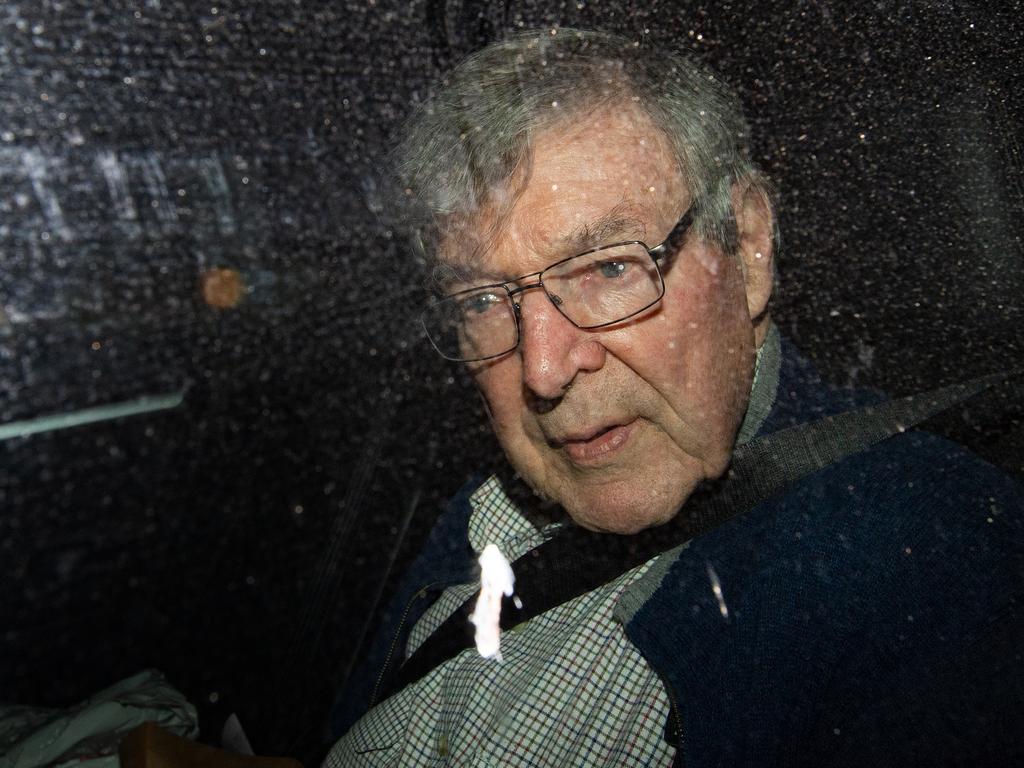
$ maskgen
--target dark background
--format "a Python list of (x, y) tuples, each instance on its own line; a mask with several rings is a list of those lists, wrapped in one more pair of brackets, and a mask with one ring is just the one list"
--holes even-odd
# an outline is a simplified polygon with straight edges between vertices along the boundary
[[(753, 127), (756, 161), (779, 183), (782, 238), (777, 323), (835, 380), (904, 393), (1021, 365), (1022, 229), (1022, 10), (1019, 3), (874, 2), (420, 2), (87, 2), (4, 3), (0, 21), (0, 424), (151, 395), (185, 391), (184, 405), (169, 411), (0, 442), (0, 701), (66, 706), (145, 666), (156, 666), (202, 710), (205, 733), (213, 739), (227, 712), (238, 711), (257, 752), (310, 756), (332, 692), (350, 670), (394, 556), (399, 572), (446, 497), (496, 452), (460, 371), (432, 357), (412, 323), (422, 277), (381, 203), (381, 159), (414, 99), (457, 56), (517, 27), (571, 25), (601, 28), (689, 52), (738, 88)], [(1021, 472), (1024, 448), (1021, 397), (1004, 388), (931, 424), (1011, 471)], [(235, 269), (248, 291), (236, 308), (211, 308), (198, 288), (204, 271)]]

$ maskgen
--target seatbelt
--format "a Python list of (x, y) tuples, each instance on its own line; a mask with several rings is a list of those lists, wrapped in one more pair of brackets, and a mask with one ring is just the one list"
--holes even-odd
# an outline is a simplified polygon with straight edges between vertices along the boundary
[[(523, 606), (519, 609), (510, 597), (502, 600), (501, 629), (508, 630), (550, 609), (601, 586), (659, 554), (706, 533), (786, 489), (794, 482), (920, 423), (1000, 382), (1021, 376), (1019, 370), (1008, 374), (995, 374), (831, 416), (766, 435), (736, 448), (728, 473), (694, 492), (677, 515), (669, 523), (629, 535), (599, 533), (568, 525), (550, 539), (514, 561), (516, 595)], [(450, 616), (404, 663), (385, 695), (390, 696), (474, 644), (469, 615), (476, 600), (475, 594)], [(386, 697), (378, 694), (373, 703)]]

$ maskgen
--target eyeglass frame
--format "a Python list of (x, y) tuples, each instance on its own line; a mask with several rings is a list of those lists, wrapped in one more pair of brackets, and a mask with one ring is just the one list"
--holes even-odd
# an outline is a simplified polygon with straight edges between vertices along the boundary
[[(445, 359), (455, 362), (480, 362), (501, 357), (517, 349), (522, 340), (521, 323), (521, 304), (513, 298), (518, 294), (539, 287), (558, 312), (575, 327), (581, 330), (593, 330), (619, 324), (646, 311), (660, 302), (665, 294), (664, 276), (659, 261), (672, 255), (673, 251), (680, 245), (692, 226), (694, 219), (692, 203), (682, 215), (662, 242), (652, 247), (640, 240), (628, 240), (594, 247), (554, 262), (541, 270), (497, 283), (478, 285), (443, 296), (436, 303), (488, 288), (501, 288), (505, 290), (512, 306), (516, 328), (515, 344), (499, 353), (477, 358), (451, 358), (438, 347), (430, 333), (423, 315), (420, 320), (428, 339), (436, 351)], [(648, 304), (625, 316), (611, 321), (594, 325), (579, 325), (559, 307), (559, 301), (548, 292), (542, 277), (545, 272), (574, 259), (599, 251), (636, 244), (643, 247), (653, 262), (659, 277), (660, 287), (658, 296)], [(510, 288), (509, 285), (534, 277), (538, 278), (535, 282)]]

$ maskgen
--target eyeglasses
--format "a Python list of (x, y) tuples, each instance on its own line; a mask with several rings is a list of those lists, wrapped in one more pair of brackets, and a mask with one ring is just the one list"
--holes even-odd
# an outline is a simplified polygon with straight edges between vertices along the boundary
[[(451, 294), (434, 302), (423, 312), (422, 323), (430, 341), (442, 356), (452, 361), (473, 362), (499, 357), (514, 350), (520, 342), (521, 305), (515, 297), (529, 289), (540, 288), (559, 312), (579, 329), (589, 330), (614, 325), (640, 314), (660, 301), (666, 291), (659, 262), (676, 251), (692, 224), (692, 207), (686, 211), (661, 244), (651, 247), (636, 239), (595, 248), (556, 262), (542, 270), (504, 282), (474, 287)], [(534, 283), (519, 284), (531, 278), (538, 278)]]

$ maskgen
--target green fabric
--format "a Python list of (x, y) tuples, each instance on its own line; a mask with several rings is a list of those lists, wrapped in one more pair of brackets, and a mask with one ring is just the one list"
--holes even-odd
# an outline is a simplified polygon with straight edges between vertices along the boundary
[(117, 750), (120, 740), (128, 731), (145, 722), (152, 721), (175, 734), (194, 739), (199, 733), (196, 709), (155, 670), (146, 670), (119, 682), (72, 707), (65, 709), (41, 709), (15, 705), (0, 705), (0, 768), (32, 768), (69, 763), (97, 768), (113, 768), (119, 765)]
[(771, 324), (762, 346), (758, 349), (751, 395), (746, 413), (737, 437), (737, 444), (741, 445), (750, 441), (757, 433), (773, 407), (776, 398), (781, 362), (781, 336), (776, 326)]

